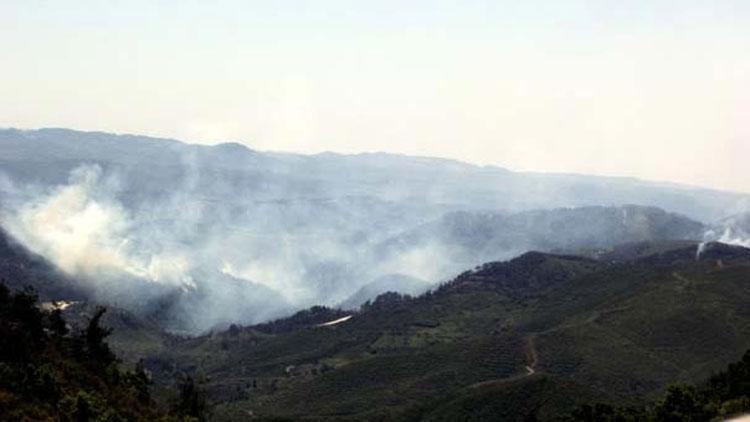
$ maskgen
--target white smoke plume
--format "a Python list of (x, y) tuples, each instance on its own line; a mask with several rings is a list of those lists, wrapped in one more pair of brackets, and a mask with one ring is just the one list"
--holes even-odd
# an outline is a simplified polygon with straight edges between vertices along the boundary
[(730, 227), (727, 227), (718, 239), (719, 242), (750, 248), (750, 235), (741, 231), (738, 232), (737, 230)]
[(750, 211), (744, 211), (723, 219), (716, 224), (709, 230), (705, 233), (705, 239), (743, 247), (750, 248)]
[(109, 273), (119, 272), (153, 282), (176, 284), (190, 284), (184, 276), (188, 268), (185, 257), (165, 255), (137, 254), (137, 241), (133, 237), (134, 224), (131, 220), (129, 214), (109, 193), (114, 179), (103, 180), (101, 167), (94, 165), (80, 166), (71, 173), (68, 184), (58, 187), (26, 203), (5, 218), (9, 232), (32, 250), (50, 259), (66, 273), (88, 277), (94, 277)]
[(705, 248), (708, 242), (718, 242), (726, 244), (750, 248), (750, 211), (745, 210), (723, 219), (714, 225), (704, 233), (703, 240), (698, 246), (695, 259), (699, 259)]
[(255, 323), (315, 304), (336, 305), (372, 279), (393, 272), (431, 281), (444, 279), (457, 270), (436, 264), (448, 262), (437, 249), (418, 249), (376, 262), (370, 250), (376, 240), (372, 232), (358, 233), (353, 229), (362, 225), (340, 220), (344, 212), (303, 202), (295, 203), (256, 202), (251, 198), (234, 198), (225, 204), (207, 197), (198, 185), (200, 177), (188, 155), (181, 164), (187, 171), (179, 188), (166, 195), (127, 205), (127, 193), (134, 188), (124, 177), (97, 165), (84, 165), (74, 169), (65, 184), (51, 187), (16, 186), (7, 179), (3, 188), (2, 222), (7, 231), (28, 248), (50, 260), (65, 272), (81, 280), (101, 300), (132, 308), (159, 301), (165, 295), (170, 298), (170, 319), (177, 321), (174, 328), (196, 332), (229, 322)]
[[(94, 164), (74, 168), (65, 182), (63, 167), (51, 169), (46, 181), (19, 183), (0, 175), (0, 216), (3, 227), (27, 247), (45, 257), (88, 287), (97, 300), (139, 311), (156, 313), (169, 327), (194, 333), (232, 322), (256, 323), (314, 305), (338, 305), (375, 280), (409, 278), (430, 283), (440, 282), (486, 261), (508, 259), (529, 249), (546, 250), (605, 245), (662, 236), (694, 239), (702, 234), (704, 225), (644, 208), (563, 209), (512, 214), (493, 211), (485, 215), (477, 210), (497, 210), (499, 199), (508, 200), (508, 206), (522, 206), (513, 202), (515, 187), (502, 195), (476, 190), (477, 186), (504, 186), (505, 172), (493, 184), (462, 176), (449, 183), (436, 183), (434, 177), (411, 179), (415, 167), (411, 164), (400, 171), (383, 171), (390, 157), (373, 156), (361, 161), (339, 156), (333, 166), (325, 155), (308, 161), (304, 171), (293, 166), (303, 158), (256, 154), (229, 144), (195, 152), (197, 147), (183, 145), (168, 154), (136, 153), (143, 145), (135, 143), (126, 149), (133, 156), (117, 151)], [(464, 176), (465, 167), (449, 168), (447, 172)], [(679, 230), (662, 232), (656, 220)], [(735, 239), (737, 230), (716, 235)]]

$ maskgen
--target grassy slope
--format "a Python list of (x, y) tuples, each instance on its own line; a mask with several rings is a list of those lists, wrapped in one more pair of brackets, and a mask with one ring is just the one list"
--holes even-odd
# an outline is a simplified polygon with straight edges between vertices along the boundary
[(552, 328), (540, 333), (537, 340), (543, 369), (549, 373), (569, 376), (627, 397), (651, 394), (670, 380), (697, 381), (737, 359), (750, 345), (750, 312), (746, 305), (750, 299), (750, 262), (745, 258), (719, 267), (714, 259), (697, 262), (683, 261), (660, 268), (653, 268), (637, 263), (575, 281), (553, 297), (539, 303), (538, 307), (545, 309), (543, 317), (529, 322), (532, 327), (540, 321), (555, 321)]
[[(279, 413), (294, 416), (313, 414), (321, 416), (364, 414), (378, 408), (403, 408), (463, 386), (495, 378), (502, 378), (524, 372), (525, 351), (522, 337), (516, 332), (493, 331), (498, 321), (486, 316), (506, 314), (517, 306), (500, 295), (479, 291), (468, 291), (458, 294), (446, 295), (414, 308), (410, 302), (388, 304), (388, 310), (372, 310), (340, 325), (301, 330), (284, 335), (271, 336), (245, 329), (235, 336), (225, 333), (192, 341), (186, 352), (181, 352), (176, 361), (189, 365), (195, 365), (211, 377), (208, 386), (218, 397), (246, 399), (227, 407), (229, 412), (238, 415), (249, 409), (262, 414)], [(459, 308), (465, 309), (458, 313), (453, 312)]]
[(483, 420), (483, 415), (501, 415), (497, 407), (506, 402), (514, 416), (532, 409), (541, 416), (567, 411), (574, 403), (612, 400), (636, 404), (652, 398), (668, 383), (676, 380), (697, 381), (737, 359), (750, 345), (750, 257), (721, 249), (697, 262), (693, 246), (676, 250), (656, 248), (659, 254), (618, 263), (603, 263), (571, 257), (531, 254), (504, 264), (492, 264), (462, 275), (435, 294), (413, 299), (385, 297), (344, 323), (328, 327), (310, 327), (273, 334), (251, 327), (178, 342), (150, 354), (146, 364), (155, 371), (157, 379), (167, 380), (183, 370), (206, 375), (206, 386), (216, 403), (215, 417), (219, 420), (242, 419), (252, 415), (318, 419), (388, 419), (410, 415), (432, 420), (471, 408), (466, 420)]

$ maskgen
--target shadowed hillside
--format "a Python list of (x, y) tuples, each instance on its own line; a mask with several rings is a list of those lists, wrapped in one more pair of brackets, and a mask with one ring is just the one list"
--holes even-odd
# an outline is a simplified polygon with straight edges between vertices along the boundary
[(0, 227), (0, 277), (11, 289), (20, 289), (27, 286), (33, 286), (35, 290), (42, 300), (80, 300), (87, 297), (80, 285), (57, 269), (44, 258), (31, 252), (15, 241)]
[(655, 399), (664, 386), (674, 381), (697, 382), (719, 370), (750, 348), (750, 317), (746, 305), (750, 299), (750, 250), (719, 244), (708, 244), (702, 257), (696, 261), (697, 245), (663, 247), (655, 254), (621, 262), (601, 261), (570, 256), (529, 253), (508, 262), (488, 264), (461, 275), (434, 292), (415, 298), (386, 293), (354, 313), (329, 313), (330, 325), (317, 318), (274, 333), (260, 327), (246, 327), (187, 340), (146, 360), (158, 379), (169, 380), (175, 370), (191, 369), (209, 375), (208, 392), (215, 404), (217, 420), (241, 419), (249, 414), (270, 416), (357, 419), (406, 417), (439, 397), (500, 397), (514, 403), (515, 408), (543, 415), (563, 414), (579, 404), (601, 401), (635, 406)]
[[(317, 307), (280, 320), (254, 326), (232, 325), (228, 330), (188, 339), (164, 333), (159, 319), (145, 318), (117, 308), (104, 315), (103, 322), (116, 329), (110, 343), (130, 365), (139, 361), (153, 375), (154, 389), (160, 402), (168, 399), (186, 372), (201, 380), (216, 420), (242, 420), (250, 416), (353, 420), (412, 419), (440, 420), (472, 407), (472, 420), (521, 419), (531, 415), (544, 419), (567, 414), (579, 405), (600, 402), (637, 408), (657, 399), (664, 386), (675, 381), (699, 382), (719, 370), (750, 347), (750, 316), (746, 304), (750, 299), (750, 249), (718, 243), (699, 244), (676, 241), (635, 243), (611, 248), (586, 257), (530, 252), (506, 262), (487, 263), (464, 273), (435, 290), (414, 298), (392, 293), (383, 294), (354, 311)], [(86, 329), (87, 317), (96, 313), (95, 303), (83, 302), (68, 306), (64, 312), (74, 329)], [(16, 267), (21, 277), (33, 281), (34, 266), (24, 264)]]
[(177, 415), (170, 417), (155, 406), (148, 389), (148, 377), (142, 368), (132, 372), (119, 370), (117, 359), (104, 340), (111, 331), (100, 326), (100, 320), (104, 312), (103, 308), (94, 312), (84, 328), (71, 332), (59, 310), (48, 311), (38, 308), (37, 297), (30, 291), (11, 293), (4, 284), (0, 284), (0, 419), (9, 421), (34, 420), (85, 421), (93, 420), (165, 421), (178, 421)]

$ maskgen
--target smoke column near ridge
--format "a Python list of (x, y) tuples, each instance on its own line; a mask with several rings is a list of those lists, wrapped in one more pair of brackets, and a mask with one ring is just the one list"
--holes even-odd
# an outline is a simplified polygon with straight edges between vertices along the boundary
[[(653, 239), (697, 239), (705, 230), (705, 225), (649, 206), (575, 207), (580, 198), (561, 195), (578, 182), (563, 178), (559, 189), (553, 183), (540, 187), (536, 176), (529, 182), (522, 176), (495, 169), (479, 169), (459, 163), (415, 157), (401, 157), (376, 154), (359, 157), (337, 156), (282, 156), (254, 152), (234, 143), (211, 148), (150, 140), (101, 140), (98, 134), (86, 144), (102, 158), (54, 174), (44, 183), (0, 176), (2, 226), (29, 249), (40, 254), (89, 287), (97, 300), (136, 310), (168, 313), (175, 329), (200, 332), (219, 324), (259, 322), (311, 306), (344, 304), (360, 290), (378, 292), (370, 283), (392, 286), (383, 280), (406, 280), (428, 287), (484, 262), (507, 259), (531, 249), (545, 251), (610, 246), (617, 243)], [(740, 220), (704, 240), (743, 241)], [(80, 141), (60, 137), (63, 130), (38, 143), (64, 149)], [(510, 206), (558, 207), (565, 203), (567, 208), (505, 211), (497, 208), (501, 199)], [(52, 161), (52, 168), (76, 161), (77, 149), (66, 160)], [(628, 188), (615, 196), (596, 199), (605, 203), (635, 190)], [(37, 139), (24, 134), (16, 149)], [(123, 152), (106, 155), (118, 145), (127, 145)], [(644, 197), (663, 198), (646, 189)]]
[[(62, 270), (88, 284), (101, 300), (114, 300), (122, 306), (156, 300), (170, 290), (178, 292), (180, 313), (190, 314), (190, 330), (203, 330), (224, 322), (258, 322), (315, 304), (334, 305), (344, 300), (364, 283), (388, 273), (404, 273), (422, 280), (438, 281), (451, 275), (453, 269), (440, 269), (435, 262), (449, 262), (439, 245), (417, 248), (376, 263), (370, 251), (369, 235), (358, 241), (349, 240), (351, 233), (337, 229), (335, 220), (296, 226), (297, 215), (317, 211), (309, 206), (286, 215), (273, 205), (253, 206), (250, 199), (239, 199), (252, 215), (229, 215), (230, 206), (209, 207), (200, 201), (201, 193), (194, 191), (199, 175), (186, 177), (181, 188), (166, 197), (130, 208), (123, 204), (120, 196), (129, 189), (126, 178), (103, 170), (100, 165), (83, 165), (72, 170), (66, 184), (46, 188), (35, 186), (5, 188), (12, 195), (4, 201), (3, 218), (5, 228), (25, 246), (49, 259)], [(187, 308), (188, 304), (201, 309), (199, 314)]]

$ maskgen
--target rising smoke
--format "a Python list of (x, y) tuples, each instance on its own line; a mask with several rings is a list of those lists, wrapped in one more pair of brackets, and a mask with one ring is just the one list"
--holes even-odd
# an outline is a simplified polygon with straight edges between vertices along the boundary
[(127, 177), (115, 172), (105, 172), (100, 165), (84, 165), (74, 169), (65, 184), (54, 186), (15, 186), (5, 177), (3, 220), (6, 230), (29, 249), (47, 258), (64, 271), (82, 281), (99, 300), (138, 310), (165, 313), (175, 329), (197, 332), (228, 322), (256, 323), (316, 304), (336, 305), (372, 279), (391, 273), (408, 275), (423, 280), (437, 281), (450, 275), (454, 269), (438, 263), (447, 261), (439, 247), (422, 246), (377, 262), (371, 248), (379, 239), (378, 234), (354, 230), (351, 223), (341, 224), (342, 211), (304, 202), (256, 203), (249, 199), (236, 198), (228, 204), (205, 200), (197, 185), (200, 176), (190, 172), (178, 188), (169, 194), (128, 206), (126, 197), (131, 189)]
[(726, 244), (750, 248), (750, 211), (747, 210), (721, 220), (710, 228), (704, 233), (703, 240), (698, 246), (696, 253), (696, 259), (700, 258), (706, 247), (709, 242), (718, 242)]
[[(411, 287), (440, 282), (483, 262), (506, 259), (531, 249), (553, 251), (592, 247), (600, 248), (623, 242), (656, 239), (700, 239), (705, 225), (649, 207), (607, 207), (586, 205), (641, 203), (713, 217), (734, 205), (738, 196), (677, 189), (634, 181), (564, 176), (529, 175), (441, 160), (383, 154), (301, 156), (254, 152), (237, 143), (203, 147), (147, 138), (56, 130), (26, 132), (9, 130), (0, 137), (6, 175), (0, 174), (0, 217), (3, 228), (32, 251), (37, 252), (83, 283), (98, 301), (158, 316), (169, 328), (194, 333), (232, 322), (256, 323), (313, 305), (349, 303), (363, 291), (380, 292), (375, 282), (391, 288), (396, 280), (410, 280)], [(713, 239), (746, 245), (750, 225), (739, 218), (712, 228)], [(43, 161), (34, 161), (46, 151), (54, 151)], [(533, 212), (529, 209), (566, 207)]]

